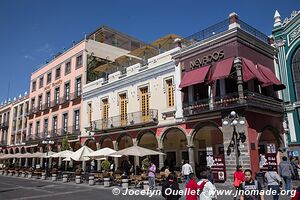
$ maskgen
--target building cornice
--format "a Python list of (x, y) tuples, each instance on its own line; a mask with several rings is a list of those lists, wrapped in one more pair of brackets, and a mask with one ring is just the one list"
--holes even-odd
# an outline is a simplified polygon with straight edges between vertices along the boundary
[(109, 92), (125, 88), (135, 84), (143, 82), (152, 78), (154, 78), (163, 74), (169, 73), (173, 71), (175, 72), (175, 63), (173, 60), (171, 61), (163, 64), (157, 67), (152, 68), (145, 70), (144, 70), (139, 73), (134, 74), (130, 76), (126, 76), (114, 82), (105, 84), (106, 85), (101, 85), (96, 88), (88, 91), (88, 86), (86, 86), (86, 89), (83, 89), (83, 100), (87, 100), (92, 98), (106, 94)]

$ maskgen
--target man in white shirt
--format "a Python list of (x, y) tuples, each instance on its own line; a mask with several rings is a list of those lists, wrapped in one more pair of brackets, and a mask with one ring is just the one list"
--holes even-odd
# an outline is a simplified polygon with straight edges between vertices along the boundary
[(192, 173), (193, 173), (193, 171), (192, 167), (188, 162), (187, 160), (186, 159), (184, 163), (185, 163), (182, 167), (182, 172), (181, 172), (185, 179), (186, 183), (188, 183), (189, 179), (189, 174)]

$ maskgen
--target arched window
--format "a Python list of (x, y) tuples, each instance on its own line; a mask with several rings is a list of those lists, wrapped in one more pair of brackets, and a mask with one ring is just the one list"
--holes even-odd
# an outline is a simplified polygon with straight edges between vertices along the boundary
[(295, 90), (296, 100), (299, 101), (300, 101), (300, 46), (296, 51), (292, 59), (292, 63), (293, 77), (294, 86)]
[[(296, 101), (300, 101), (300, 47), (298, 47), (298, 48), (293, 56), (292, 61), (293, 78), (294, 85), (295, 91)], [(298, 107), (297, 112), (298, 112), (298, 116), (300, 119), (300, 110)]]

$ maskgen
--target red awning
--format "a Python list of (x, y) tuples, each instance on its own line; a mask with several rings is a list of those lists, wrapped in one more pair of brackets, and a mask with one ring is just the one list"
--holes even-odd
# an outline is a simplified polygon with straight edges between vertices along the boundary
[(266, 80), (268, 80), (263, 83), (262, 87), (271, 86), (269, 85), (274, 85), (274, 89), (277, 90), (281, 90), (285, 88), (285, 85), (280, 82), (275, 75), (271, 70), (271, 69), (268, 68), (262, 65), (258, 64), (257, 66), (258, 70), (264, 78)]
[(201, 67), (191, 71), (189, 71), (185, 73), (179, 86), (181, 88), (182, 88), (193, 85), (197, 84), (202, 83), (204, 82), (208, 72), (210, 68), (210, 65), (202, 67)]
[(242, 63), (242, 67), (243, 81), (246, 82), (248, 81), (256, 78), (257, 79), (261, 82), (264, 83), (269, 81), (265, 79), (258, 70), (255, 65), (252, 61), (245, 58), (242, 58), (243, 62)]
[(227, 78), (230, 74), (233, 65), (233, 61), (234, 59), (235, 58), (231, 57), (224, 60), (217, 62), (215, 69), (211, 78), (210, 81), (214, 81), (215, 80)]

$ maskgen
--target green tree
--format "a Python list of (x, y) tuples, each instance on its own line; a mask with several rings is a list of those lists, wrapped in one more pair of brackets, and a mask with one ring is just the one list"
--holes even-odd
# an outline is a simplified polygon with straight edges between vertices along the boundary
[(65, 136), (62, 141), (61, 151), (70, 150), (70, 146), (68, 141), (68, 137), (66, 136)]

